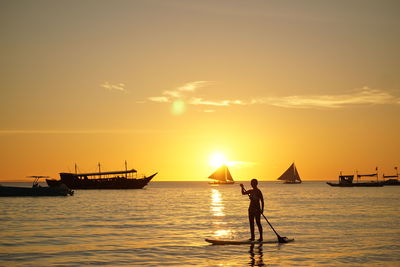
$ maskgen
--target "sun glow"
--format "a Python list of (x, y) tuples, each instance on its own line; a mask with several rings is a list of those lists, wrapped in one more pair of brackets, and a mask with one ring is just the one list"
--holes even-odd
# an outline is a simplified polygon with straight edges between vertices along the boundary
[(215, 168), (220, 167), (222, 165), (228, 164), (227, 163), (226, 157), (223, 154), (219, 153), (215, 153), (211, 155), (209, 161), (209, 165)]

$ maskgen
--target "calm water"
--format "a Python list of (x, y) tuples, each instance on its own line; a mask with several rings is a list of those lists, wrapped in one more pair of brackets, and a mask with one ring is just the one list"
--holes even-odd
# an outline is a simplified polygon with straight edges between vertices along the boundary
[[(260, 186), (266, 200), (266, 215), (281, 235), (296, 238), (295, 242), (281, 245), (277, 244), (226, 246), (213, 246), (204, 242), (204, 238), (244, 239), (249, 237), (247, 215), (248, 197), (240, 195), (240, 185), (211, 186), (206, 183), (190, 182), (152, 182), (144, 190), (92, 191), (76, 190), (74, 197), (0, 198), (0, 266), (76, 266), (91, 265), (114, 266), (122, 265), (173, 266), (197, 265), (202, 266), (302, 266), (316, 265), (337, 266), (400, 266), (400, 187), (366, 188), (333, 188), (321, 182), (307, 182), (300, 185), (285, 185), (261, 181)], [(265, 239), (274, 239), (275, 235), (268, 229)]]

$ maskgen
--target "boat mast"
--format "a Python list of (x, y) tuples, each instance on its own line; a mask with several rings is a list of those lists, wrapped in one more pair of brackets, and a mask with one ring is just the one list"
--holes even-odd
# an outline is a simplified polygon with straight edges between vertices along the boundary
[(125, 178), (127, 178), (127, 162), (125, 159), (125, 169), (126, 173), (125, 174)]
[(397, 179), (399, 176), (398, 169), (397, 165), (396, 167), (394, 167), (396, 171)]
[(295, 171), (296, 165), (295, 167), (295, 163), (293, 160), (293, 177), (292, 175), (293, 179), (293, 182), (296, 182)]
[(378, 183), (378, 167), (376, 167), (376, 177)]
[(358, 181), (359, 177), (358, 174), (358, 170), (356, 170), (357, 184), (359, 180)]
[(75, 174), (77, 174), (77, 164), (75, 162)]
[(100, 179), (101, 177), (101, 166), (99, 161), (98, 163), (99, 177)]
[(226, 182), (227, 180), (227, 168), (225, 165), (225, 170), (224, 174), (226, 174), (224, 176)]

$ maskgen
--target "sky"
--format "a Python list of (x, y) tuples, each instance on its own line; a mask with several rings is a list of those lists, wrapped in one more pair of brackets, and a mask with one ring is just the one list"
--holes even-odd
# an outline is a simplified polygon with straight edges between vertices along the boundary
[(155, 181), (178, 180), (206, 181), (217, 165), (216, 158), (228, 165), (235, 180), (276, 180), (294, 161), (303, 180), (335, 180), (340, 171), (347, 174), (375, 172), (375, 168), (386, 175), (395, 173), (395, 166), (400, 166), (400, 1), (302, 1), (235, 1), (148, 0), (144, 1), (88, 1), (16, 1), (0, 0), (0, 78), (0, 181), (25, 181), (29, 175), (47, 175), (57, 179), (59, 172), (73, 171), (76, 163), (80, 172), (95, 172), (99, 161), (104, 171), (124, 169), (124, 160), (141, 174), (149, 175), (158, 171)]

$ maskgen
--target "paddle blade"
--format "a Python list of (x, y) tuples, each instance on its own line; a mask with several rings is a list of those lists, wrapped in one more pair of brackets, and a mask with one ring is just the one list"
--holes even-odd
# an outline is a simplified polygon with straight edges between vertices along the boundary
[(278, 242), (281, 243), (288, 243), (289, 241), (290, 240), (286, 237), (284, 237), (278, 236)]

